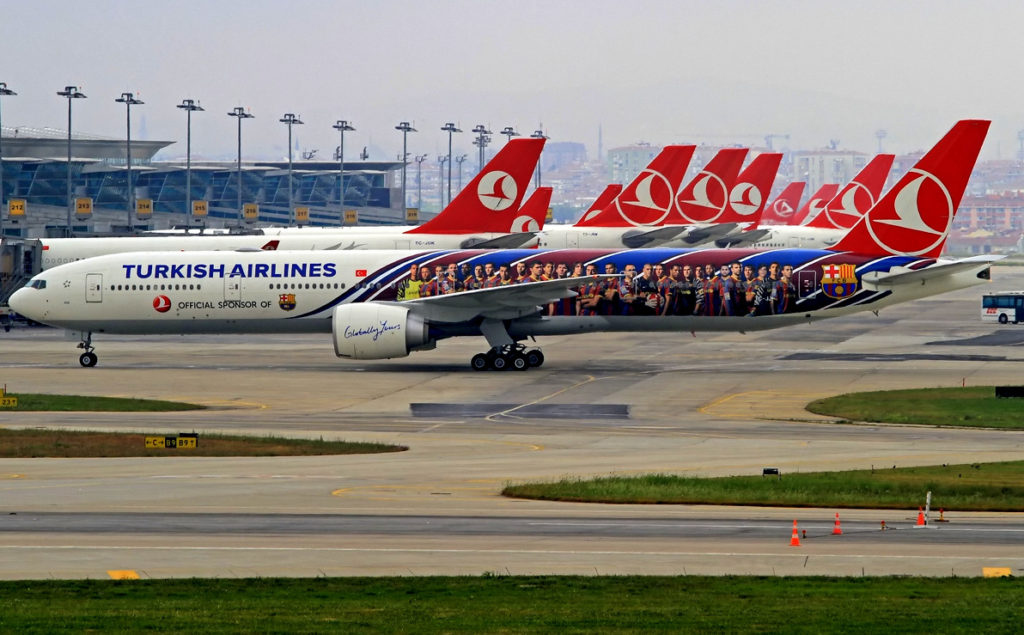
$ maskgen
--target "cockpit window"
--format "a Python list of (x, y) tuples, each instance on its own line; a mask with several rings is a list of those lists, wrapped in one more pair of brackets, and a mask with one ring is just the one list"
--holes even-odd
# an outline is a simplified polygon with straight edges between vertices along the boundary
[(28, 286), (31, 288), (40, 289), (46, 289), (46, 280), (40, 279), (35, 279), (30, 282)]

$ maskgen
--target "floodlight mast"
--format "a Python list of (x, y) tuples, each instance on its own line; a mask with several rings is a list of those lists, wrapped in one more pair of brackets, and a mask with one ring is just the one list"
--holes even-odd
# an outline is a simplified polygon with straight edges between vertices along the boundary
[(255, 118), (252, 114), (247, 112), (243, 107), (239, 106), (227, 113), (230, 116), (236, 117), (238, 122), (237, 145), (237, 165), (236, 169), (238, 185), (237, 190), (237, 212), (238, 216), (237, 221), (239, 227), (243, 225), (242, 204), (242, 188), (241, 165), (241, 141), (242, 119)]
[(67, 199), (67, 222), (66, 233), (68, 237), (72, 236), (72, 215), (74, 207), (74, 202), (72, 198), (71, 171), (72, 119), (72, 99), (87, 98), (76, 86), (66, 86), (63, 91), (58, 91), (57, 94), (68, 99), (68, 118), (67, 151), (66, 193)]

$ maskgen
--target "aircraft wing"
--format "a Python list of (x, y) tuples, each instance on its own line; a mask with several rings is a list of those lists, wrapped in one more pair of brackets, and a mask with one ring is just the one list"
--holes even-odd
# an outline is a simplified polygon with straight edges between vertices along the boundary
[(486, 240), (480, 240), (468, 239), (459, 246), (463, 249), (513, 249), (530, 246), (531, 240), (535, 246), (535, 240), (537, 236), (537, 232), (521, 232), (517, 233), (513, 233)]
[(429, 321), (450, 323), (465, 322), (478, 318), (499, 319), (512, 319), (536, 313), (539, 306), (578, 295), (573, 288), (602, 279), (620, 277), (616, 275), (595, 275), (529, 283), (515, 284), (499, 287), (466, 291), (447, 295), (433, 296), (388, 304), (405, 307)]
[(623, 234), (622, 238), (622, 242), (625, 247), (633, 249), (653, 246), (672, 239), (685, 230), (685, 226), (675, 225), (666, 225), (643, 230), (631, 230)]
[(887, 272), (874, 271), (863, 274), (861, 280), (864, 288), (868, 290), (886, 290), (899, 285), (914, 284), (926, 284), (929, 280), (969, 271), (1000, 260), (1005, 256), (977, 256), (954, 261), (940, 262), (924, 268), (915, 270), (904, 267), (895, 267)]

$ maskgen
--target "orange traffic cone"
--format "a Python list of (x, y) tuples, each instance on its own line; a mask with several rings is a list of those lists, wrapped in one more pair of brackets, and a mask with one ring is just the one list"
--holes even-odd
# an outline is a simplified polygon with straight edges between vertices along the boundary
[(839, 513), (836, 511), (834, 529), (833, 527), (832, 535), (842, 535), (843, 531), (842, 533), (840, 522)]
[(793, 520), (793, 531), (791, 539), (790, 546), (794, 546), (799, 547), (800, 545), (800, 540), (797, 527), (797, 520)]
[(923, 509), (919, 505), (919, 512), (917, 517), (916, 526), (925, 526), (926, 524), (925, 518), (923, 513)]

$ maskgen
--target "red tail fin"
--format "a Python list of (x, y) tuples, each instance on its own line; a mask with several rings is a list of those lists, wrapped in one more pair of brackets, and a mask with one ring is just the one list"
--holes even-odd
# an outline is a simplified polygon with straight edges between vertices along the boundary
[(259, 249), (263, 250), (277, 250), (280, 242), (279, 240), (271, 240), (266, 243)]
[(722, 214), (712, 222), (719, 223), (758, 223), (760, 219), (778, 171), (783, 155), (779, 153), (763, 153), (754, 158), (738, 177), (730, 192), (728, 204)]
[(537, 188), (519, 209), (519, 215), (513, 222), (510, 232), (536, 232), (542, 229), (547, 218), (547, 214), (552, 196), (553, 188), (545, 186)]
[(634, 180), (622, 190), (621, 194), (598, 213), (585, 215), (576, 225), (583, 227), (611, 227), (654, 226), (666, 220), (673, 207), (673, 197), (684, 177), (696, 147), (692, 146), (666, 146)]
[(968, 181), (991, 122), (982, 120), (965, 120), (959, 122), (926, 154), (908, 172), (877, 204), (870, 209), (831, 250), (838, 251), (849, 251), (871, 255), (885, 255), (892, 254), (935, 258), (940, 255)]
[(783, 225), (788, 224), (791, 217), (795, 214), (799, 207), (799, 203), (806, 185), (806, 182), (796, 181), (786, 186), (780, 194), (771, 204), (766, 207), (762, 217), (762, 224)]
[(510, 140), (471, 182), (462, 190), (442, 212), (429, 221), (405, 233), (422, 233), (446, 234), (476, 232), (488, 232), (501, 233), (513, 231), (512, 224), (519, 216), (519, 208), (544, 144), (544, 139), (534, 138), (523, 138)]
[(806, 226), (811, 227), (837, 229), (849, 229), (878, 201), (885, 184), (895, 156), (890, 154), (880, 154), (875, 157), (827, 204), (823, 211), (810, 221)]
[(721, 149), (700, 173), (677, 194), (673, 213), (668, 224), (688, 224), (713, 222), (723, 214), (728, 204), (729, 194), (737, 178), (741, 166), (748, 150), (737, 148)]
[(819, 215), (824, 208), (835, 196), (839, 188), (838, 184), (824, 184), (810, 197), (808, 201), (795, 215), (790, 218), (790, 225), (801, 225), (808, 217), (815, 218)]
[(587, 220), (597, 215), (613, 202), (619, 196), (623, 189), (622, 184), (609, 184), (588, 209), (583, 214), (578, 222)]

